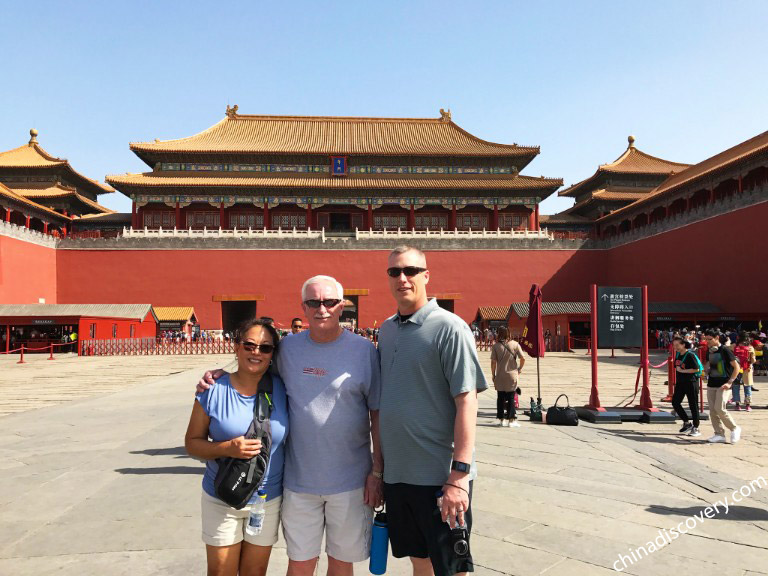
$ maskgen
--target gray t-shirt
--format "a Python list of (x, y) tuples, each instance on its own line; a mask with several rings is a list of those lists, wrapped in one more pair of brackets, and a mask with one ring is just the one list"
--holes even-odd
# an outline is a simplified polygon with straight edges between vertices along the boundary
[(380, 388), (380, 374), (376, 349), (370, 341), (346, 330), (331, 343), (319, 343), (312, 341), (307, 330), (282, 340), (277, 361), (278, 369), (286, 388), (291, 429), (286, 448), (284, 479), (284, 487), (294, 492), (322, 495), (342, 493), (363, 487), (372, 465), (369, 410), (379, 410)]
[[(419, 485), (442, 485), (449, 477), (452, 458), (456, 409), (454, 397), (472, 390), (483, 391), (488, 387), (477, 357), (473, 335), (467, 324), (459, 317), (439, 307), (435, 300), (431, 300), (404, 322), (400, 322), (397, 316), (391, 317), (382, 324), (379, 336), (379, 353), (381, 361), (382, 383), (380, 415), (380, 429), (384, 466), (384, 481), (389, 484), (404, 483)], [(472, 479), (477, 474), (473, 466)]]

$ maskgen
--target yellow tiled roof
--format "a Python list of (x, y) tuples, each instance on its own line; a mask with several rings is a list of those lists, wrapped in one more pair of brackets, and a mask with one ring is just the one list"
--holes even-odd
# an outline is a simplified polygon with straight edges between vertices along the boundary
[(511, 306), (480, 306), (477, 313), (479, 315), (481, 320), (492, 321), (497, 321), (506, 320)]
[(275, 176), (231, 176), (219, 176), (214, 173), (204, 176), (175, 176), (160, 172), (138, 174), (109, 175), (105, 179), (115, 187), (181, 187), (274, 188), (298, 188), (307, 187), (319, 189), (374, 189), (378, 190), (395, 189), (546, 189), (553, 190), (562, 185), (562, 178), (541, 178), (519, 175), (515, 177), (502, 178), (497, 176), (445, 176), (437, 177), (433, 175), (418, 177), (411, 176), (394, 178), (388, 176), (380, 177), (372, 176), (358, 177), (354, 176), (336, 177), (325, 175)]
[(29, 199), (60, 198), (69, 197), (73, 197), (98, 213), (112, 213), (113, 211), (79, 194), (75, 188), (65, 186), (58, 182), (54, 183), (42, 183), (38, 187), (32, 183), (25, 182), (19, 184), (24, 187), (17, 186), (13, 183), (8, 183), (16, 193)]
[(31, 207), (57, 217), (58, 219), (68, 221), (72, 219), (47, 207), (37, 203), (17, 193), (2, 183), (0, 183), (0, 196), (12, 199)]
[(165, 321), (169, 322), (173, 321), (184, 322), (190, 320), (194, 313), (194, 307), (160, 307), (154, 306), (153, 308), (158, 321)]
[(593, 175), (559, 192), (558, 196), (575, 196), (586, 188), (595, 179), (601, 174), (606, 173), (650, 175), (667, 175), (680, 172), (688, 168), (690, 164), (679, 163), (673, 162), (649, 155), (634, 147), (634, 137), (629, 136), (629, 145), (625, 152), (613, 162), (601, 165)]
[(255, 154), (266, 153), (279, 153), (383, 155), (431, 155), (517, 157), (536, 156), (540, 148), (493, 143), (473, 136), (452, 122), (447, 114), (438, 119), (290, 116), (241, 115), (229, 112), (227, 117), (201, 133), (186, 138), (163, 141), (130, 143), (131, 149), (141, 156), (141, 152), (202, 153), (218, 152)]

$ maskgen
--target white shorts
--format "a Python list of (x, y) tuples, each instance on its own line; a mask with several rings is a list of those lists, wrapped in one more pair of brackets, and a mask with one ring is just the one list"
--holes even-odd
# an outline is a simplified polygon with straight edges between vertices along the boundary
[(299, 493), (284, 489), (284, 502), (282, 510), (283, 533), (286, 541), (288, 558), (295, 561), (306, 561), (320, 556), (324, 527), (326, 534), (326, 553), (337, 560), (345, 562), (359, 562), (369, 558), (372, 528), (373, 510), (364, 503), (364, 489), (360, 489), (327, 496)]
[(277, 497), (266, 502), (265, 507), (266, 512), (261, 533), (255, 536), (248, 535), (245, 530), (251, 507), (247, 506), (239, 510), (231, 507), (222, 501), (203, 492), (201, 500), (202, 516), (202, 539), (205, 544), (218, 547), (236, 544), (244, 540), (251, 544), (259, 546), (272, 546), (278, 541), (278, 527), (280, 519), (282, 497)]

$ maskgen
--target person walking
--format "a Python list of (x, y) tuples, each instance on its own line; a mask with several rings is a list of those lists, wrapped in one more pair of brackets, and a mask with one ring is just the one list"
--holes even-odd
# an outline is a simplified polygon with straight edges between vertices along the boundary
[[(488, 388), (477, 355), (472, 331), (460, 317), (439, 307), (435, 299), (428, 299), (426, 287), (430, 279), (425, 253), (415, 247), (399, 246), (389, 254), (387, 271), (390, 289), (397, 306), (397, 313), (382, 323), (379, 339), (382, 380), (380, 415), (381, 444), (384, 463), (384, 490), (391, 547), (394, 557), (410, 557), (414, 576), (449, 576), (475, 571), (469, 543), (472, 525), (472, 488), (477, 472), (474, 460), (474, 448), (478, 401), (476, 394)], [(457, 549), (453, 540), (457, 534), (466, 545)]]
[(520, 427), (516, 417), (514, 396), (518, 387), (519, 374), (522, 370), (525, 363), (525, 358), (521, 346), (515, 341), (509, 339), (509, 332), (507, 327), (501, 326), (498, 330), (498, 340), (491, 349), (491, 370), (494, 386), (497, 392), (497, 416), (496, 425), (506, 427)]
[(708, 439), (708, 443), (726, 443), (725, 427), (731, 431), (731, 444), (738, 442), (741, 436), (741, 429), (735, 422), (726, 409), (726, 404), (731, 394), (731, 388), (738, 375), (739, 365), (733, 352), (726, 346), (721, 344), (727, 337), (717, 329), (708, 329), (705, 333), (705, 338), (708, 348), (708, 364), (706, 368), (707, 378), (707, 395), (710, 412), (710, 418), (714, 431), (714, 435)]
[[(699, 430), (700, 420), (698, 406), (699, 382), (703, 367), (690, 342), (681, 336), (677, 336), (672, 340), (675, 351), (675, 361), (676, 379), (672, 403), (674, 409), (683, 422), (680, 432), (696, 438), (702, 434)], [(687, 398), (691, 415), (692, 422), (688, 420), (688, 416), (682, 405), (683, 398)]]
[(737, 412), (741, 410), (741, 391), (742, 385), (744, 390), (744, 410), (751, 413), (753, 374), (753, 368), (756, 359), (755, 355), (755, 351), (750, 342), (748, 334), (745, 331), (739, 334), (737, 345), (733, 347), (733, 352), (739, 363), (739, 374), (733, 385), (732, 391), (734, 407)]

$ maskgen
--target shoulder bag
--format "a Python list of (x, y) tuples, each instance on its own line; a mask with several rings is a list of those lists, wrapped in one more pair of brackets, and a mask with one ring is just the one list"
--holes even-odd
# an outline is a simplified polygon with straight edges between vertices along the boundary
[[(547, 410), (546, 423), (552, 425), (577, 426), (579, 421), (576, 410), (570, 406), (568, 396), (565, 394), (561, 394), (556, 400), (554, 405)], [(566, 407), (559, 407), (558, 403), (561, 397), (566, 397)]]

